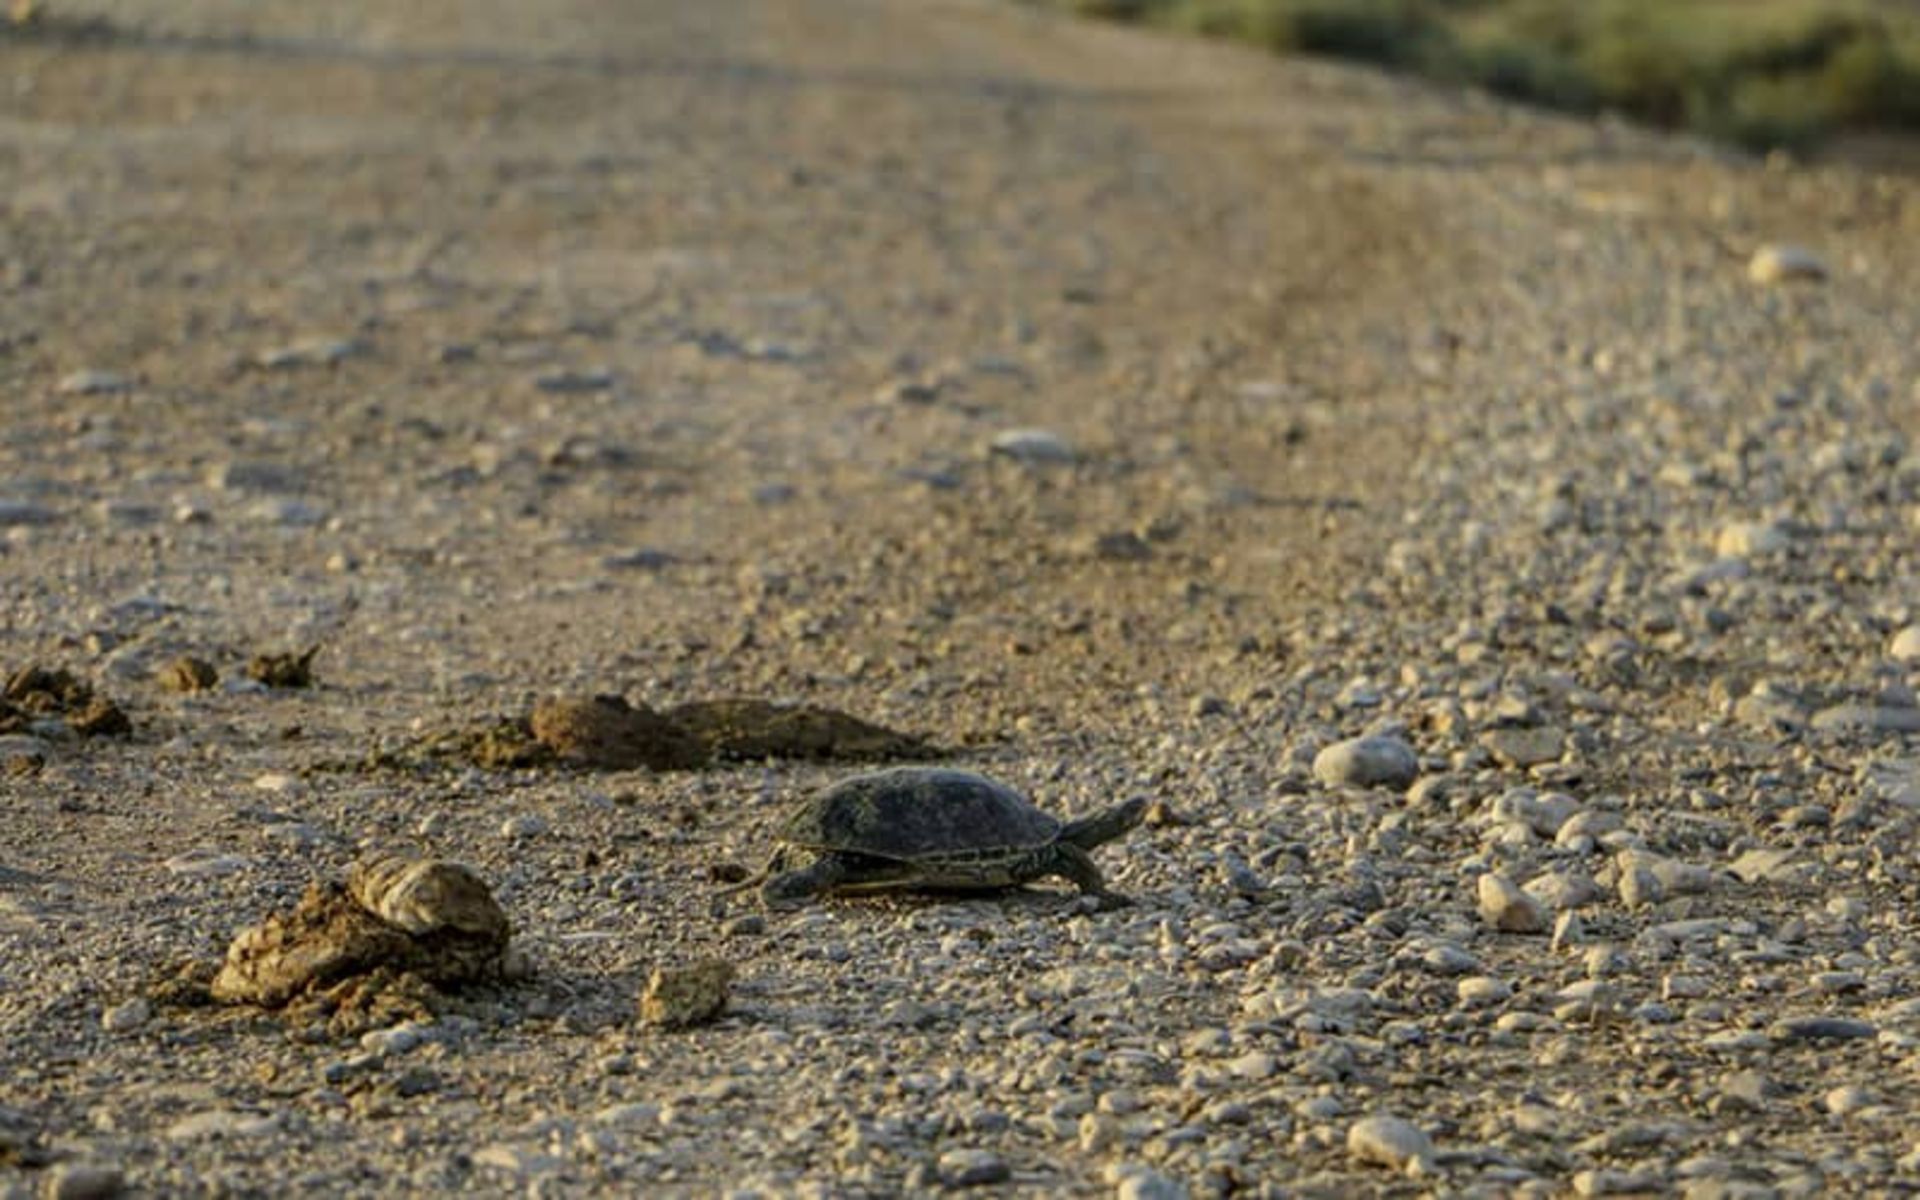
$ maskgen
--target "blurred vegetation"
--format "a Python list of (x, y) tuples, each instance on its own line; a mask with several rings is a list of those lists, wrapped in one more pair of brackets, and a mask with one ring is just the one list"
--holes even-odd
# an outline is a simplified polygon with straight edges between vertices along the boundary
[(1920, 5), (1907, 0), (1036, 0), (1089, 15), (1150, 23), (1253, 42), (1280, 51), (1348, 58), (1484, 89), (1509, 98), (1584, 113), (1613, 111), (1660, 127), (1683, 128), (1757, 149), (1808, 147), (1833, 131), (1866, 129), (1920, 131)]

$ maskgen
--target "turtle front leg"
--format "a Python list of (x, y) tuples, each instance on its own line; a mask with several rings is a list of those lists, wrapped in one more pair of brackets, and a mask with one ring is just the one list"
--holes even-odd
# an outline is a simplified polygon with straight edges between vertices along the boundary
[(1061, 876), (1071, 881), (1085, 894), (1095, 897), (1103, 911), (1132, 905), (1131, 899), (1108, 889), (1103, 874), (1085, 849), (1071, 842), (1061, 841), (1052, 846), (1053, 853), (1047, 869), (1043, 873)]
[(798, 907), (830, 891), (848, 878), (850, 871), (845, 860), (837, 854), (824, 854), (808, 866), (772, 876), (761, 886), (761, 896), (767, 907), (776, 909)]

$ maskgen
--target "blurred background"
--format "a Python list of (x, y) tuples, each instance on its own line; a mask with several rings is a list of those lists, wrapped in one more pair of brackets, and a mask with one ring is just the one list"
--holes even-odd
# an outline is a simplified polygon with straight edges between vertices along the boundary
[(1089, 15), (1166, 26), (1255, 43), (1276, 50), (1362, 61), (1447, 82), (1477, 86), (1504, 97), (1583, 114), (1612, 112), (1662, 128), (1684, 130), (1756, 150), (1867, 157), (1920, 167), (1920, 4), (1912, 0), (1032, 0)]

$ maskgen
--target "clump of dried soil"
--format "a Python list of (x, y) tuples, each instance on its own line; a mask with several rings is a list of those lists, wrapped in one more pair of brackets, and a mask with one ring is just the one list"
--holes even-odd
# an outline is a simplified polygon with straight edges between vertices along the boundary
[(643, 705), (635, 707), (619, 696), (598, 696), (589, 698), (552, 698), (540, 700), (533, 709), (530, 726), (534, 736), (566, 762), (600, 769), (621, 770), (645, 767), (657, 770), (690, 769), (705, 765), (711, 757), (709, 749), (677, 722)]
[[(922, 759), (937, 756), (938, 748), (926, 740), (823, 706), (784, 704), (753, 697), (695, 701), (658, 711), (613, 695), (543, 698), (527, 716), (490, 717), (464, 728), (431, 734), (416, 744), (414, 755), (431, 760), (467, 763), (491, 770), (547, 768), (561, 764), (595, 770), (693, 770), (719, 763), (776, 759), (855, 762)], [(377, 752), (368, 759), (372, 767), (403, 766), (412, 755)]]
[(297, 689), (313, 687), (314, 681), (312, 663), (321, 647), (316, 645), (302, 652), (254, 655), (247, 664), (246, 673), (249, 677), (270, 687)]
[(183, 693), (190, 693), (208, 690), (218, 683), (218, 672), (210, 662), (191, 656), (184, 655), (171, 660), (162, 666), (156, 674), (156, 678), (160, 685), (168, 690)]
[[(219, 968), (204, 983), (212, 1001), (287, 1010), (293, 1018), (325, 1017), (335, 1032), (349, 1031), (379, 1017), (435, 1012), (445, 990), (503, 978), (507, 971), (511, 924), (483, 882), (466, 867), (441, 861), (380, 857), (356, 865), (346, 881), (314, 882), (291, 911), (273, 914), (237, 935)], [(181, 1003), (181, 976), (167, 983), (169, 1003)], [(195, 979), (186, 979), (185, 994), (191, 995)]]
[(11, 673), (0, 701), (0, 735), (25, 730), (35, 719), (56, 718), (81, 737), (122, 736), (132, 733), (131, 721), (113, 700), (97, 694), (89, 683), (67, 670), (30, 665)]

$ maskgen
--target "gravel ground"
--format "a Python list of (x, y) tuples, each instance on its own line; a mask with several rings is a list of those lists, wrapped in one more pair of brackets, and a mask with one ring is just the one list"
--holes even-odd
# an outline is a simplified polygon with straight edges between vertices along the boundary
[[(513, 1193), (1220, 1195), (1674, 1192), (1703, 1197), (1895, 1192), (1920, 1180), (1920, 305), (1920, 200), (1910, 179), (1764, 163), (1336, 68), (1074, 24), (983, 0), (296, 4), (288, 0), (79, 0), (0, 43), (0, 666), (67, 668), (128, 717), (34, 712), (0, 743), (0, 1195)], [(1050, 882), (1011, 895), (846, 898), (779, 913), (721, 885), (762, 864), (791, 805), (855, 767), (779, 760), (670, 771), (493, 770), (370, 756), (559, 694), (617, 694), (656, 707), (736, 695), (831, 706), (930, 740), (1065, 818), (1147, 795), (1149, 820), (1095, 857), (1132, 906), (1108, 911)], [(154, 984), (372, 852), (458, 858), (493, 887), (528, 973), (421, 1020), (355, 1034), (244, 1007), (174, 1008)], [(727, 1012), (683, 1031), (636, 1018), (651, 972), (717, 959), (733, 968)], [(318, 646), (311, 689), (264, 686), (247, 660)], [(166, 667), (185, 654), (219, 672), (205, 690)]]

